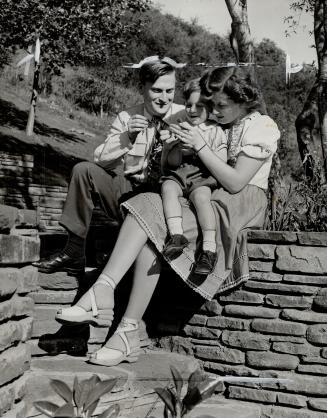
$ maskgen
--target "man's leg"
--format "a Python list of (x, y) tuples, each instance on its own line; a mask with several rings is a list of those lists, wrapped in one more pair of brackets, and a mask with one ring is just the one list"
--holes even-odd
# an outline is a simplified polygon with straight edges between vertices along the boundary
[(94, 198), (97, 196), (102, 207), (110, 218), (120, 222), (119, 200), (123, 194), (130, 192), (132, 188), (131, 184), (124, 176), (122, 168), (109, 173), (100, 167), (93, 163), (87, 162), (83, 162), (76, 165), (73, 169), (68, 191), (60, 223), (68, 231), (68, 238), (66, 246), (60, 254), (38, 262), (33, 264), (41, 271), (49, 273), (62, 270), (67, 271), (73, 274), (81, 272), (84, 268), (85, 260), (85, 241), (89, 228), (95, 203)]

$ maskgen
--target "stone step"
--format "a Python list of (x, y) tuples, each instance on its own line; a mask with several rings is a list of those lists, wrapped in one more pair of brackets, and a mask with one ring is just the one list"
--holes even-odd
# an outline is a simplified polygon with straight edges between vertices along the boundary
[(1, 250), (0, 257), (0, 263), (8, 265), (13, 264), (18, 264), (27, 263), (35, 261), (39, 259), (40, 245), (40, 239), (36, 236), (24, 236), (14, 235), (0, 234), (0, 246)]
[(4, 205), (0, 205), (0, 230), (10, 230), (14, 228), (36, 228), (39, 223), (39, 213), (35, 210), (22, 209), (18, 209), (15, 207)]
[(135, 416), (135, 408), (145, 407), (149, 410), (151, 406), (160, 407), (160, 402), (154, 391), (154, 387), (165, 387), (173, 383), (169, 365), (174, 365), (181, 373), (185, 381), (193, 371), (199, 368), (199, 362), (192, 357), (161, 351), (149, 350), (141, 355), (136, 363), (123, 363), (115, 367), (107, 367), (88, 364), (85, 357), (74, 358), (66, 355), (61, 355), (54, 357), (33, 358), (31, 365), (31, 369), (28, 373), (28, 392), (25, 398), (28, 408), (27, 418), (43, 416), (33, 407), (33, 402), (37, 400), (47, 400), (59, 404), (64, 403), (59, 396), (54, 393), (49, 384), (49, 379), (57, 379), (62, 380), (72, 387), (75, 375), (81, 380), (96, 374), (103, 380), (117, 377), (118, 381), (111, 393), (102, 397), (97, 412), (98, 413), (109, 407), (111, 403), (118, 403), (122, 411), (120, 417)]

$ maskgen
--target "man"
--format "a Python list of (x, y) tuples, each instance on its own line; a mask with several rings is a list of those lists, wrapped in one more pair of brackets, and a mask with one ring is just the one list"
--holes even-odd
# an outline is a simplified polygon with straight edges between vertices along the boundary
[(64, 250), (57, 255), (33, 263), (41, 272), (52, 273), (58, 271), (66, 271), (71, 274), (78, 274), (84, 272), (85, 262), (85, 241), (89, 228), (94, 207), (94, 197), (97, 196), (103, 209), (110, 218), (119, 221), (121, 220), (119, 204), (133, 194), (144, 191), (154, 191), (158, 185), (158, 179), (160, 175), (160, 159), (161, 145), (159, 140), (159, 131), (171, 123), (175, 123), (183, 117), (185, 107), (173, 103), (176, 82), (175, 71), (172, 60), (153, 57), (145, 60), (140, 70), (140, 80), (144, 103), (120, 113), (114, 121), (105, 142), (96, 149), (94, 155), (95, 163), (83, 162), (76, 165), (73, 169), (66, 199), (60, 223), (68, 232), (68, 239)]

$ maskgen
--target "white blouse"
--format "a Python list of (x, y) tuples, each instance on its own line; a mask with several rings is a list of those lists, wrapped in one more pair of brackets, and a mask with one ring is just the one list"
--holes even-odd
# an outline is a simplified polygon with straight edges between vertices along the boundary
[(277, 149), (277, 142), (280, 137), (280, 132), (275, 122), (268, 115), (262, 115), (258, 112), (253, 112), (244, 118), (230, 129), (226, 131), (228, 146), (228, 163), (233, 166), (236, 162), (238, 155), (242, 153), (250, 157), (264, 161), (264, 163), (250, 181), (249, 184), (258, 186), (263, 189), (267, 189), (268, 185), (268, 179), (271, 167), (273, 155)]

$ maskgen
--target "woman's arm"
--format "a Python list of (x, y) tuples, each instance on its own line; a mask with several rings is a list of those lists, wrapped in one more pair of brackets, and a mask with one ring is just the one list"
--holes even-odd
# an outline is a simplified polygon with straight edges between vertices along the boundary
[(245, 187), (263, 164), (265, 160), (252, 158), (242, 154), (239, 155), (235, 167), (231, 167), (212, 151), (207, 145), (203, 138), (199, 135), (198, 131), (191, 126), (183, 126), (184, 130), (175, 125), (170, 127), (171, 129), (177, 137), (185, 144), (193, 148), (207, 168), (222, 186), (231, 193), (237, 193)]
[(198, 155), (207, 168), (223, 187), (231, 193), (236, 193), (242, 190), (249, 182), (263, 164), (265, 160), (260, 160), (241, 154), (238, 157), (235, 167), (231, 167), (211, 151), (209, 147), (206, 146), (198, 152)]

